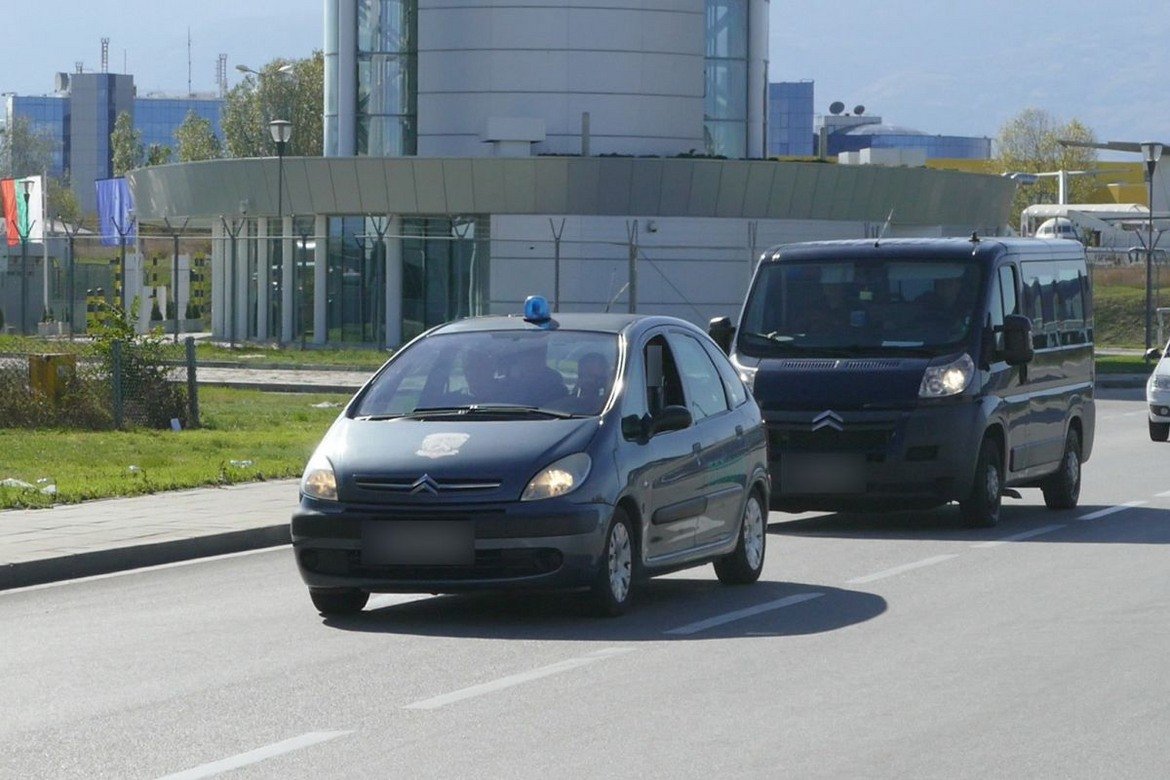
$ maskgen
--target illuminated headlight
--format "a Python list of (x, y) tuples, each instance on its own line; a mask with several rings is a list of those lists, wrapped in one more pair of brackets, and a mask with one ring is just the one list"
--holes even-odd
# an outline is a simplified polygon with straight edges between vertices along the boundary
[(305, 495), (312, 498), (334, 501), (338, 499), (336, 477), (331, 463), (324, 455), (314, 454), (305, 469), (301, 482), (301, 492)]
[(746, 386), (749, 392), (754, 392), (754, 384), (758, 368), (753, 366), (745, 366), (741, 364), (733, 357), (731, 362), (736, 371)]
[(521, 497), (522, 501), (538, 500), (565, 495), (580, 486), (588, 475), (592, 462), (586, 453), (577, 453), (558, 460), (535, 475), (526, 487)]
[(973, 361), (966, 353), (949, 364), (927, 367), (922, 380), (919, 391), (919, 397), (926, 398), (939, 398), (955, 395), (964, 391), (969, 385), (974, 375), (975, 369)]
[(1153, 375), (1150, 380), (1148, 387), (1152, 390), (1170, 390), (1170, 375)]

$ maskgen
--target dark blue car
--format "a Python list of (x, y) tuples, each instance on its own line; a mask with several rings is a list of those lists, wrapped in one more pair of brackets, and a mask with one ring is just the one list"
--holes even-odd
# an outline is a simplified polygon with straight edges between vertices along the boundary
[(433, 329), (401, 349), (358, 393), (330, 429), (309, 462), (302, 481), (300, 506), (291, 522), (298, 569), (322, 615), (362, 610), (371, 592), (438, 592), (516, 588), (587, 588), (603, 614), (620, 614), (644, 577), (710, 562), (723, 582), (748, 583), (758, 579), (764, 561), (769, 483), (765, 434), (760, 411), (724, 354), (699, 328), (675, 318), (611, 314), (549, 314), (546, 301), (531, 298), (524, 317), (486, 317), (458, 321)]

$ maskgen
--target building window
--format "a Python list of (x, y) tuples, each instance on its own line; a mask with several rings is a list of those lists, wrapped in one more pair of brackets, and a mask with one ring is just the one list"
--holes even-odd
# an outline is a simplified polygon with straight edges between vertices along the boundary
[(355, 149), (358, 155), (381, 156), (415, 155), (417, 150), (415, 125), (417, 113), (417, 0), (357, 0), (357, 93)]
[(748, 34), (748, 0), (706, 0), (705, 79), (704, 114), (706, 153), (735, 159), (745, 157), (747, 148)]

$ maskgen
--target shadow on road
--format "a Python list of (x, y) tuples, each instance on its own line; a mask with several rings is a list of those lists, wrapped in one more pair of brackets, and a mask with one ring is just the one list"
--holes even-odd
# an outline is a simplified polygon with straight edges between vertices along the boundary
[(1134, 507), (1089, 520), (1081, 520), (1084, 516), (1110, 509), (1112, 505), (1084, 504), (1073, 510), (1052, 510), (1036, 505), (1013, 505), (1006, 498), (999, 525), (993, 528), (966, 528), (955, 505), (930, 510), (880, 513), (835, 513), (785, 520), (784, 513), (772, 512), (767, 532), (773, 535), (862, 539), (924, 539), (975, 542), (1002, 540), (1008, 537), (1053, 525), (1066, 526), (1030, 538), (1013, 541), (1047, 543), (1142, 544), (1170, 544), (1170, 510), (1147, 506)]
[[(570, 592), (490, 592), (436, 597), (365, 611), (356, 616), (323, 620), (326, 625), (348, 631), (377, 632), (445, 637), (540, 640), (651, 641), (807, 635), (828, 632), (870, 620), (887, 610), (886, 600), (869, 593), (815, 585), (762, 581), (750, 586), (728, 587), (709, 579), (655, 579), (644, 585), (639, 599), (627, 615), (612, 619), (593, 618), (585, 593)], [(811, 594), (821, 594), (800, 603), (762, 611), (722, 625), (682, 634), (668, 632), (742, 610), (772, 606), (773, 602)]]

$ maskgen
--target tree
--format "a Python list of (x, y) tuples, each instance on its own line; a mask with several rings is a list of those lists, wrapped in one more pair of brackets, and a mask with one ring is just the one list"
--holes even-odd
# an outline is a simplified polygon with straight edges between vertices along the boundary
[(16, 115), (5, 132), (0, 133), (0, 178), (21, 178), (27, 176), (42, 174), (53, 167), (53, 154), (56, 149), (56, 142), (50, 134), (44, 131), (36, 131), (27, 117)]
[(161, 165), (169, 163), (173, 155), (173, 150), (168, 146), (156, 143), (153, 143), (146, 149), (145, 160), (145, 166)]
[(321, 120), (324, 89), (324, 58), (318, 50), (311, 57), (293, 61), (279, 59), (271, 61), (262, 68), (260, 77), (250, 74), (229, 92), (224, 103), (222, 124), (227, 157), (273, 156), (276, 150), (267, 128), (271, 119), (286, 119), (292, 123), (292, 137), (286, 153), (293, 156), (320, 156), (323, 152), (323, 128)]
[(211, 122), (192, 111), (188, 112), (182, 123), (177, 129), (175, 133), (177, 144), (177, 156), (179, 162), (192, 162), (219, 158), (221, 154), (221, 147), (219, 138), (215, 135)]
[(81, 210), (75, 194), (66, 182), (50, 177), (47, 182), (46, 197), (48, 204), (49, 213), (51, 217), (69, 223), (74, 223), (81, 217)]
[[(1033, 173), (1091, 169), (1097, 158), (1097, 150), (1081, 147), (1067, 147), (1060, 144), (1060, 139), (1090, 143), (1097, 141), (1093, 131), (1076, 119), (1061, 122), (1042, 109), (1028, 108), (1002, 127), (998, 135), (996, 161), (1003, 171)], [(1044, 202), (1056, 203), (1058, 185), (1056, 177), (1042, 177), (1033, 185), (1019, 187), (1013, 201), (1013, 214), (1018, 215), (1030, 204)], [(1089, 176), (1069, 177), (1068, 201), (1074, 203), (1087, 202), (1099, 185)]]
[(134, 128), (131, 116), (126, 112), (122, 112), (116, 117), (114, 129), (110, 137), (114, 177), (121, 177), (128, 171), (142, 166), (145, 156), (145, 151), (141, 138), (141, 132)]

